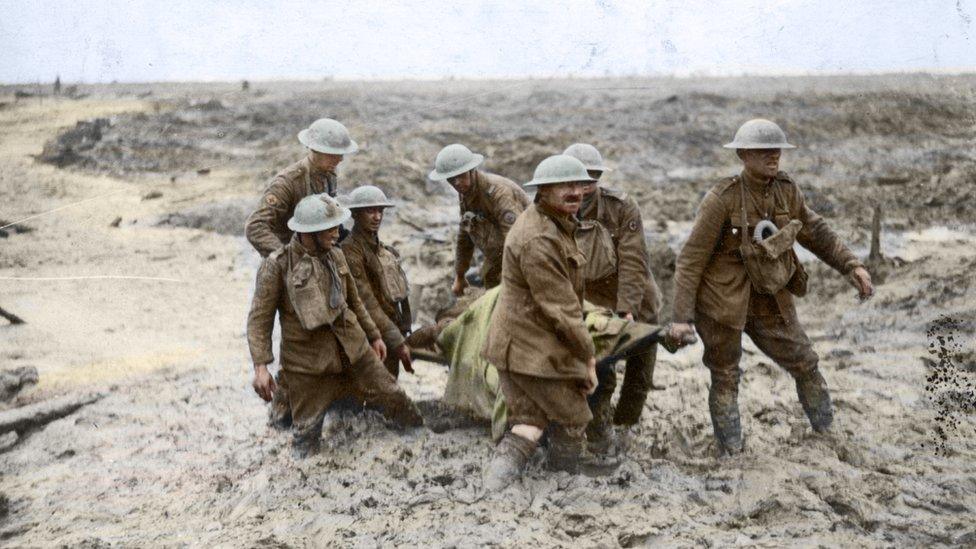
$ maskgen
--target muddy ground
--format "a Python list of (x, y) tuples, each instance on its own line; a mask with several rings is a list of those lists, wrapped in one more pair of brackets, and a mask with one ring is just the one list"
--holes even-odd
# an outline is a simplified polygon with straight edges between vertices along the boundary
[[(976, 399), (973, 395), (976, 243), (976, 77), (893, 76), (765, 79), (253, 84), (246, 94), (230, 83), (81, 87), (82, 99), (13, 98), (13, 89), (0, 88), (0, 225), (74, 204), (5, 229), (0, 236), (0, 305), (28, 322), (20, 326), (0, 324), (0, 367), (37, 366), (41, 381), (10, 405), (19, 405), (66, 393), (103, 392), (103, 400), (22, 437), (0, 453), (0, 543), (14, 546), (83, 545), (475, 545), (845, 546), (976, 545)], [(654, 394), (617, 468), (588, 475), (545, 474), (535, 462), (523, 483), (499, 495), (482, 494), (479, 472), (492, 451), (485, 427), (400, 433), (387, 430), (379, 418), (340, 415), (329, 420), (323, 453), (300, 463), (290, 458), (287, 436), (265, 427), (265, 408), (251, 390), (244, 322), (258, 257), (241, 236), (243, 220), (271, 173), (304, 154), (293, 136), (317, 116), (333, 116), (345, 122), (364, 149), (341, 165), (343, 187), (369, 182), (385, 188), (398, 202), (384, 234), (405, 253), (419, 323), (446, 301), (457, 200), (451, 190), (425, 181), (433, 157), (442, 145), (459, 140), (488, 155), (487, 168), (524, 182), (537, 161), (575, 141), (594, 142), (616, 169), (606, 183), (630, 192), (641, 204), (662, 287), (669, 288), (673, 257), (688, 229), (698, 199), (716, 177), (735, 173), (735, 157), (720, 148), (742, 121), (760, 114), (781, 122), (800, 149), (785, 154), (783, 167), (797, 178), (811, 202), (862, 255), (867, 253), (872, 209), (883, 206), (885, 261), (875, 266), (878, 295), (861, 306), (842, 277), (811, 261), (811, 293), (798, 306), (835, 397), (835, 437), (812, 436), (788, 378), (747, 342), (741, 400), (748, 451), (735, 459), (716, 459), (706, 407), (708, 378), (697, 346), (660, 359), (656, 381), (667, 389)], [(418, 401), (438, 398), (447, 375), (441, 366), (422, 364), (401, 383)]]

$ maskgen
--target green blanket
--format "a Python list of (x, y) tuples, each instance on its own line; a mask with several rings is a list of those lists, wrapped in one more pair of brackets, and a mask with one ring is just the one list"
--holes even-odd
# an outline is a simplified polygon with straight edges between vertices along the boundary
[[(491, 316), (499, 295), (500, 287), (495, 287), (476, 300), (459, 316), (444, 328), (437, 340), (443, 355), (450, 364), (450, 371), (443, 399), (444, 403), (479, 418), (492, 421), (492, 439), (499, 440), (506, 430), (507, 413), (504, 398), (499, 388), (498, 374), (495, 368), (481, 357), (480, 353), (486, 337)], [(612, 354), (626, 354), (630, 345), (658, 330), (658, 326), (644, 323), (630, 322), (613, 315), (610, 311), (585, 303), (584, 308), (586, 324), (593, 338), (598, 361)]]

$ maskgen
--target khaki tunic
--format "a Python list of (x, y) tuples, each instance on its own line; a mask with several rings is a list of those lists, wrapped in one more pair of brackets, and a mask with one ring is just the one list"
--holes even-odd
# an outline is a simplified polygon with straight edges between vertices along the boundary
[(594, 345), (583, 320), (582, 306), (584, 285), (582, 271), (585, 259), (574, 238), (577, 225), (575, 218), (558, 215), (542, 204), (533, 204), (520, 216), (512, 227), (504, 247), (503, 282), (498, 302), (493, 312), (482, 355), (499, 370), (543, 378), (560, 379), (587, 379), (586, 363), (594, 354)]
[(462, 278), (469, 268), (475, 248), (480, 249), (486, 259), (481, 271), (485, 287), (490, 288), (498, 284), (499, 280), (505, 238), (516, 219), (528, 206), (529, 198), (520, 186), (511, 180), (498, 175), (475, 170), (472, 186), (468, 193), (460, 196), (460, 225), (456, 241), (455, 258), (455, 273)]
[(405, 281), (405, 276), (399, 265), (399, 253), (393, 248), (380, 242), (375, 233), (369, 233), (356, 225), (341, 245), (352, 275), (356, 282), (359, 295), (369, 315), (378, 328), (390, 353), (404, 342), (404, 333), (409, 331), (410, 321), (408, 309), (403, 309), (394, 302), (384, 281), (385, 273), (378, 254), (381, 250), (393, 256), (397, 263), (398, 275)]
[(613, 273), (599, 280), (587, 281), (585, 297), (588, 301), (622, 314), (631, 313), (637, 321), (656, 322), (661, 305), (660, 291), (650, 270), (641, 214), (636, 201), (625, 193), (605, 188), (597, 188), (595, 196), (587, 209), (579, 214), (580, 219), (597, 221), (609, 231), (616, 257), (616, 265), (611, 266)]
[(337, 178), (335, 173), (316, 170), (311, 164), (311, 160), (307, 157), (286, 168), (274, 176), (265, 191), (258, 207), (247, 219), (245, 227), (245, 234), (248, 240), (263, 258), (275, 250), (282, 247), (290, 241), (293, 232), (287, 226), (287, 222), (293, 214), (295, 207), (300, 200), (308, 195), (326, 193), (334, 197), (337, 191)]
[[(701, 313), (726, 326), (739, 330), (746, 326), (747, 315), (778, 315), (785, 319), (796, 318), (791, 294), (784, 288), (774, 298), (753, 292), (738, 249), (741, 243), (741, 231), (746, 229), (751, 237), (757, 223), (763, 219), (770, 219), (781, 229), (794, 218), (804, 223), (796, 241), (834, 269), (846, 274), (862, 264), (820, 216), (806, 206), (802, 192), (786, 173), (781, 172), (770, 182), (749, 180), (744, 174), (722, 180), (707, 193), (700, 206), (690, 235), (677, 259), (675, 279), (674, 322), (691, 322)], [(741, 227), (740, 209), (741, 202), (740, 183), (744, 181), (746, 185), (746, 210), (748, 227)]]
[[(247, 324), (247, 334), (250, 353), (255, 364), (266, 364), (274, 361), (272, 350), (272, 331), (276, 312), (281, 326), (280, 363), (283, 370), (303, 374), (339, 374), (343, 369), (340, 349), (351, 363), (355, 364), (372, 351), (367, 343), (382, 337), (359, 298), (355, 282), (341, 250), (333, 248), (322, 257), (311, 256), (295, 237), (288, 245), (264, 259), (258, 271), (255, 291)], [(339, 308), (331, 310), (338, 313), (332, 323), (307, 331), (302, 325), (286, 286), (292, 269), (305, 255), (325, 264), (322, 278), (318, 283), (327, 298), (332, 284), (332, 274), (326, 262), (332, 262), (340, 279), (342, 302)], [(308, 284), (316, 283), (314, 277)]]

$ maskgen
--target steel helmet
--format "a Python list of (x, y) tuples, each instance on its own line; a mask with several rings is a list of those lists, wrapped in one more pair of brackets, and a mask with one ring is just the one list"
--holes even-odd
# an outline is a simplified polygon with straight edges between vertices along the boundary
[(323, 231), (336, 227), (348, 220), (351, 216), (351, 211), (341, 205), (333, 198), (324, 193), (310, 195), (302, 199), (297, 205), (292, 216), (287, 223), (288, 228), (299, 233), (311, 233)]
[(745, 122), (737, 131), (732, 142), (725, 144), (723, 148), (734, 149), (792, 149), (796, 147), (787, 142), (785, 134), (777, 124), (769, 120), (756, 118)]
[(434, 170), (429, 173), (428, 178), (435, 181), (443, 181), (471, 170), (479, 166), (485, 160), (483, 155), (474, 153), (465, 146), (460, 144), (452, 144), (443, 148), (436, 156)]
[(345, 206), (351, 210), (376, 207), (393, 207), (394, 205), (378, 187), (371, 185), (364, 185), (354, 189), (344, 197), (343, 202)]
[(544, 185), (572, 182), (595, 182), (596, 180), (589, 176), (583, 163), (578, 158), (563, 154), (548, 157), (538, 164), (534, 172), (533, 179), (522, 186), (527, 187), (536, 187)]
[(584, 143), (575, 143), (567, 148), (562, 154), (572, 156), (580, 160), (588, 171), (598, 171), (603, 172), (608, 171), (612, 171), (612, 169), (604, 165), (602, 156), (594, 146)]
[(298, 139), (304, 145), (315, 152), (342, 155), (354, 153), (358, 150), (358, 145), (350, 136), (345, 126), (337, 121), (329, 118), (323, 118), (315, 121), (306, 129), (299, 132)]

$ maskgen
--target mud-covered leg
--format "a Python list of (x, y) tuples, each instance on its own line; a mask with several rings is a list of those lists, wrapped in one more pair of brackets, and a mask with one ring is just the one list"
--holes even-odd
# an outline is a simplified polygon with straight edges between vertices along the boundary
[(398, 379), (400, 364), (399, 358), (395, 354), (391, 348), (388, 348), (388, 354), (386, 358), (383, 363), (386, 370), (392, 375), (395, 380)]
[(598, 385), (594, 393), (587, 398), (593, 418), (586, 427), (586, 434), (587, 446), (590, 452), (596, 454), (606, 454), (613, 445), (614, 437), (611, 422), (613, 415), (613, 410), (611, 400), (617, 384), (617, 377), (615, 366), (611, 365), (605, 368), (598, 368), (597, 373)]
[(795, 380), (797, 393), (802, 407), (813, 429), (821, 433), (829, 430), (833, 420), (832, 403), (826, 382), (818, 367), (819, 357), (813, 349), (810, 341), (794, 316), (788, 323), (779, 317), (761, 317), (750, 321), (747, 327), (747, 333), (757, 346), (775, 362), (790, 373)]
[(738, 366), (741, 355), (741, 332), (718, 323), (701, 315), (697, 322), (697, 330), (704, 346), (703, 363), (709, 368), (711, 379), (708, 402), (715, 435), (721, 451), (728, 454), (735, 454), (741, 452), (743, 448), (742, 430), (737, 399), (740, 371)]
[(579, 472), (580, 460), (583, 453), (585, 438), (584, 434), (585, 426), (568, 426), (554, 422), (549, 424), (549, 452), (546, 464), (546, 469), (557, 471), (566, 471), (574, 474)]
[(324, 420), (325, 412), (323, 411), (314, 417), (293, 425), (293, 431), (292, 450), (295, 457), (301, 459), (316, 454), (320, 450), (323, 424)]
[(613, 420), (614, 424), (628, 426), (638, 424), (649, 392), (654, 388), (653, 380), (657, 351), (657, 345), (653, 345), (646, 353), (630, 357), (626, 361), (625, 371), (620, 394)]
[(374, 354), (366, 353), (350, 370), (349, 375), (353, 378), (356, 390), (367, 407), (377, 410), (399, 427), (404, 428), (423, 426), (423, 419), (416, 406), (396, 383), (396, 381)]
[(274, 428), (280, 430), (285, 430), (292, 426), (293, 421), (291, 408), (288, 396), (286, 384), (286, 378), (280, 371), (276, 376), (276, 389), (272, 397), (272, 401), (269, 410), (269, 425)]

